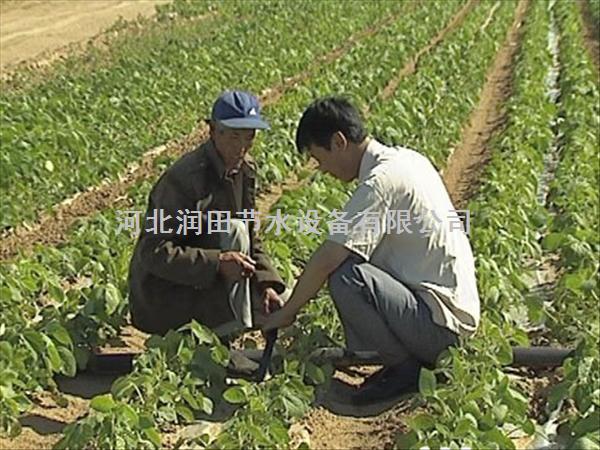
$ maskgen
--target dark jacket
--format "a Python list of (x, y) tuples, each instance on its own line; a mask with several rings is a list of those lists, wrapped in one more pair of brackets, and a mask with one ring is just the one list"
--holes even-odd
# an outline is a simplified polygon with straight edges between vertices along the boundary
[[(255, 168), (251, 162), (245, 161), (237, 175), (226, 176), (224, 165), (212, 142), (210, 140), (174, 163), (161, 177), (151, 192), (145, 221), (131, 260), (129, 273), (130, 307), (133, 325), (147, 332), (162, 333), (185, 324), (193, 318), (212, 328), (235, 318), (229, 306), (223, 280), (218, 273), (218, 263), (220, 237), (218, 233), (209, 234), (207, 228), (207, 211), (230, 211), (232, 218), (238, 217), (237, 212), (255, 209)], [(286, 289), (284, 283), (263, 251), (254, 231), (253, 223), (249, 222), (251, 245), (251, 256), (256, 262), (256, 271), (251, 281), (259, 290), (272, 286), (280, 294)], [(178, 228), (182, 222), (176, 219), (186, 211), (202, 211), (202, 230), (197, 236), (196, 231), (190, 231), (185, 235)], [(153, 217), (154, 212), (164, 210), (164, 232), (159, 233), (145, 231), (158, 223)]]

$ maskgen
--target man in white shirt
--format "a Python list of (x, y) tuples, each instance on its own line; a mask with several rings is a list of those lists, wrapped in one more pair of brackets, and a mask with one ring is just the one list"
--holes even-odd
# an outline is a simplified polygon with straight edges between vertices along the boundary
[(297, 129), (296, 142), (299, 151), (306, 151), (319, 162), (319, 169), (347, 183), (358, 178), (358, 186), (341, 213), (348, 226), (347, 232), (329, 235), (308, 262), (287, 304), (280, 310), (270, 315), (263, 330), (289, 326), (301, 307), (314, 297), (326, 281), (344, 327), (347, 347), (351, 350), (376, 350), (384, 360), (385, 368), (370, 377), (352, 397), (352, 403), (359, 405), (389, 398), (416, 390), (420, 369), (423, 365), (433, 366), (442, 350), (458, 343), (458, 336), (470, 336), (478, 326), (480, 310), (472, 251), (468, 238), (438, 172), (425, 156), (406, 148), (386, 146), (367, 136), (359, 112), (346, 99), (330, 97), (316, 100), (304, 113)]

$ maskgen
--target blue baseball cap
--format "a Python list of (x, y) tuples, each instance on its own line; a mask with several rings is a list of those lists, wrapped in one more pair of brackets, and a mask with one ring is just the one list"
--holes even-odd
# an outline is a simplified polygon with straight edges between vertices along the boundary
[(260, 117), (260, 106), (257, 98), (253, 95), (247, 92), (241, 91), (224, 91), (215, 102), (212, 109), (211, 120), (217, 121), (229, 128), (246, 129), (266, 129), (270, 128), (269, 124)]

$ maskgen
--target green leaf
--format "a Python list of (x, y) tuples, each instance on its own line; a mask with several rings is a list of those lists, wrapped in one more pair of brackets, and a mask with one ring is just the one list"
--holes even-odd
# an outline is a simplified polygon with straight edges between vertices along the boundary
[(46, 346), (43, 335), (39, 332), (31, 330), (26, 330), (23, 332), (23, 336), (26, 340), (33, 348), (38, 354), (44, 354), (45, 352)]
[(186, 401), (191, 408), (195, 410), (199, 410), (200, 406), (197, 401), (187, 388), (184, 388), (184, 389), (181, 394), (182, 398)]
[(88, 349), (80, 347), (75, 347), (73, 352), (77, 363), (77, 367), (81, 370), (83, 370), (86, 368), (89, 361), (90, 356), (90, 352)]
[(200, 344), (205, 343), (209, 343), (213, 342), (212, 333), (200, 324), (193, 319), (190, 325), (192, 333), (198, 340)]
[(120, 412), (130, 426), (135, 428), (138, 426), (139, 422), (139, 418), (137, 413), (130, 405), (126, 404), (122, 404), (120, 408)]
[(119, 378), (112, 383), (111, 389), (111, 393), (115, 399), (122, 399), (128, 396), (135, 388), (135, 386), (132, 380), (126, 376), (124, 376)]
[(596, 450), (600, 449), (599, 445), (591, 439), (587, 437), (582, 437), (573, 441), (567, 448), (582, 450)]
[(418, 435), (416, 431), (413, 430), (405, 434), (400, 434), (396, 439), (396, 448), (405, 449), (411, 449), (415, 448), (417, 443), (419, 440)]
[(175, 409), (176, 409), (177, 414), (184, 418), (186, 422), (193, 422), (195, 418), (193, 413), (192, 410), (187, 407), (183, 405), (177, 405)]
[(290, 391), (282, 398), (282, 402), (286, 410), (288, 415), (292, 417), (300, 417), (304, 414), (306, 410), (308, 405), (300, 398)]
[(212, 400), (208, 397), (203, 397), (202, 400), (202, 405), (201, 403), (202, 408), (201, 410), (205, 413), (209, 415), (212, 415), (214, 408), (214, 404)]
[(521, 426), (522, 429), (527, 435), (532, 436), (536, 431), (535, 423), (530, 419), (526, 419)]
[(423, 413), (424, 414), (420, 414), (409, 420), (412, 429), (414, 429), (418, 431), (432, 429), (435, 425), (435, 421), (431, 415)]
[(242, 388), (238, 386), (234, 386), (226, 390), (223, 395), (223, 398), (227, 401), (232, 404), (239, 404), (247, 402), (246, 394)]
[(284, 426), (283, 426), (281, 422), (277, 421), (273, 421), (270, 425), (269, 429), (270, 435), (274, 438), (276, 443), (281, 444), (288, 444), (289, 440), (288, 429)]
[(145, 428), (143, 431), (146, 436), (156, 447), (160, 447), (161, 445), (161, 439), (160, 435), (157, 430), (153, 427), (151, 428)]
[(67, 330), (62, 326), (56, 322), (53, 322), (48, 325), (47, 330), (49, 335), (57, 341), (65, 346), (72, 347), (73, 344), (70, 336)]
[(246, 426), (246, 430), (256, 441), (261, 442), (268, 442), (268, 439), (263, 430), (259, 427), (251, 423), (247, 423)]
[(73, 354), (70, 350), (65, 347), (59, 347), (58, 349), (62, 362), (62, 373), (67, 376), (72, 377), (76, 376), (77, 370), (77, 363)]
[(177, 421), (177, 417), (176, 410), (170, 406), (163, 406), (158, 409), (156, 416), (159, 423), (162, 422), (173, 423)]
[(500, 449), (507, 450), (511, 450), (516, 448), (512, 440), (505, 436), (500, 429), (497, 428), (490, 430), (485, 433), (485, 437), (498, 445)]
[(550, 251), (554, 251), (558, 249), (565, 240), (565, 235), (561, 233), (550, 233), (542, 240), (542, 245), (544, 249)]
[(583, 275), (579, 273), (574, 273), (572, 274), (568, 274), (564, 276), (564, 283), (567, 288), (574, 292), (578, 292), (583, 284), (587, 281)]
[(477, 430), (478, 426), (477, 420), (470, 413), (466, 413), (465, 416), (461, 417), (458, 422), (455, 431), (456, 435), (460, 437), (467, 435)]
[(90, 403), (90, 407), (96, 411), (104, 413), (108, 413), (113, 410), (117, 406), (111, 394), (105, 394), (103, 395), (97, 396), (92, 399)]
[(552, 388), (548, 397), (548, 409), (552, 410), (556, 409), (559, 403), (566, 398), (569, 394), (569, 384), (563, 381), (559, 383)]
[[(593, 398), (591, 388), (589, 385), (587, 386), (580, 385), (576, 387), (574, 396), (575, 402), (576, 407), (580, 412), (585, 414), (592, 405)], [(579, 376), (583, 379), (587, 378), (587, 376)]]
[(433, 396), (435, 392), (436, 388), (436, 380), (434, 372), (426, 368), (422, 368), (420, 373), (419, 382), (419, 389), (420, 393), (424, 396)]
[(140, 428), (145, 429), (154, 427), (154, 421), (150, 415), (146, 414), (141, 414), (139, 417), (139, 424)]
[(226, 367), (229, 362), (230, 355), (228, 349), (224, 346), (219, 344), (211, 347), (211, 357), (213, 361), (220, 365)]
[(498, 424), (502, 424), (504, 421), (508, 412), (508, 407), (505, 405), (498, 405), (494, 406), (492, 411), (495, 419)]
[(497, 354), (498, 362), (503, 365), (508, 365), (512, 363), (513, 359), (513, 353), (512, 348), (508, 341), (502, 341)]
[(106, 313), (110, 316), (114, 314), (118, 307), (121, 301), (121, 294), (117, 288), (111, 283), (107, 283), (105, 290), (105, 301)]
[(47, 336), (43, 335), (46, 344), (47, 356), (47, 360), (50, 366), (53, 371), (57, 372), (61, 371), (63, 365), (62, 360), (54, 342)]
[(595, 432), (597, 433), (600, 429), (600, 410), (596, 410), (594, 411), (586, 417), (576, 422), (572, 430), (575, 433), (576, 437), (581, 437), (589, 433)]
[(325, 375), (322, 369), (314, 364), (309, 362), (306, 366), (306, 372), (311, 382), (318, 385), (324, 383), (326, 379)]

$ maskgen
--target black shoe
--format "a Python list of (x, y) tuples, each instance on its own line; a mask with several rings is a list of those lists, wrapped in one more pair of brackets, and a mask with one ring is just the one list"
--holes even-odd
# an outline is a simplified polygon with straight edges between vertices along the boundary
[(259, 364), (251, 359), (245, 356), (244, 353), (238, 350), (230, 350), (230, 359), (229, 363), (227, 367), (227, 373), (229, 377), (236, 378), (247, 378), (253, 376), (256, 371), (258, 370)]
[(421, 366), (422, 365), (413, 359), (408, 360), (395, 366), (386, 367), (369, 377), (351, 397), (351, 403), (356, 406), (360, 406), (367, 405), (383, 401), (391, 401), (408, 394), (412, 394), (418, 392), (418, 383)]

